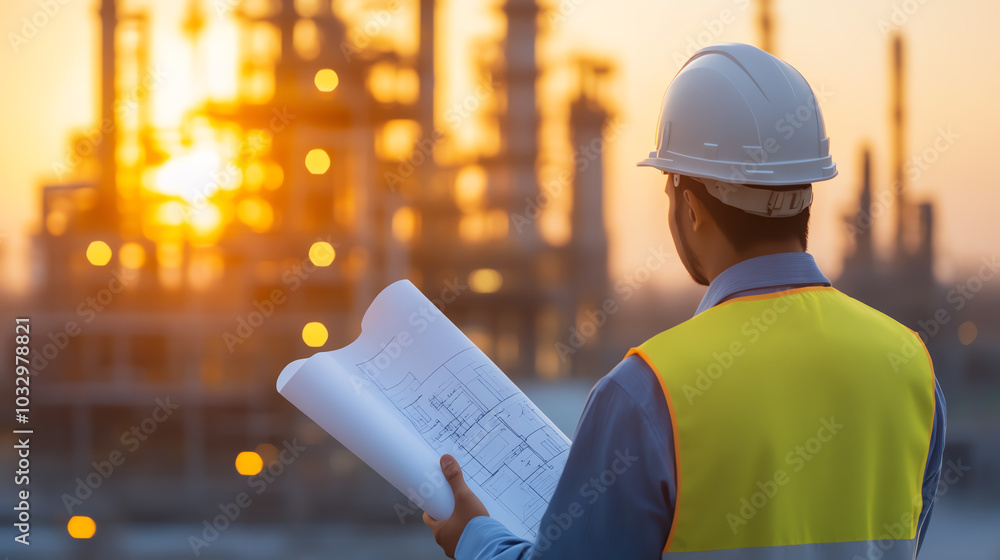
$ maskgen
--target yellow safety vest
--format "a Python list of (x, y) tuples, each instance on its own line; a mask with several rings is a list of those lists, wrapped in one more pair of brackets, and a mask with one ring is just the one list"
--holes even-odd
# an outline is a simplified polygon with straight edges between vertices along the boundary
[(771, 294), (736, 298), (716, 306), (630, 350), (644, 359), (658, 376), (669, 408), (674, 438), (677, 491), (673, 520), (663, 558), (700, 560), (760, 559), (910, 560), (915, 556), (923, 477), (928, 454), (935, 407), (934, 376), (931, 361), (918, 335), (886, 316), (830, 287), (808, 287)]

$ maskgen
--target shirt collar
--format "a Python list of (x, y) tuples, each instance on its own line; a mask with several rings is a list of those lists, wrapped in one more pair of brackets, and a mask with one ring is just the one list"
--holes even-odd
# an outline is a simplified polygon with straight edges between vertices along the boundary
[(768, 288), (777, 287), (788, 289), (802, 285), (831, 284), (818, 268), (812, 255), (804, 252), (794, 252), (764, 255), (742, 261), (725, 270), (711, 282), (697, 309), (696, 315), (718, 304), (733, 294), (750, 290), (757, 290), (766, 293)]

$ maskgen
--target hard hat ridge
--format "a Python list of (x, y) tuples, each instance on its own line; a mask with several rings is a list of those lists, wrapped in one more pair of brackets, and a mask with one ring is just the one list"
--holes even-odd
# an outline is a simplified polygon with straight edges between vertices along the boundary
[(832, 179), (838, 173), (831, 157), (822, 116), (811, 87), (797, 70), (779, 59), (751, 45), (727, 43), (707, 47), (695, 53), (676, 75), (664, 95), (656, 135), (656, 149), (638, 164), (706, 180), (747, 187), (801, 185)]

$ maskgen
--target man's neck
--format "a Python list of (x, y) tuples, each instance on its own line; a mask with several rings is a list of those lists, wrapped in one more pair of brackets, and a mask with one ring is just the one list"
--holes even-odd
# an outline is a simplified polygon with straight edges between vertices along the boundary
[(758, 257), (773, 254), (801, 252), (806, 252), (797, 239), (784, 241), (763, 242), (741, 251), (737, 252), (731, 250), (727, 251), (712, 263), (706, 263), (705, 270), (706, 275), (710, 282), (727, 269), (741, 262)]

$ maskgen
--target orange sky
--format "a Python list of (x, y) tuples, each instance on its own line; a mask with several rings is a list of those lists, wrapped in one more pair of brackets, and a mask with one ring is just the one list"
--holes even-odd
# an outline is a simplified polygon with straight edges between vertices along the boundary
[[(1000, 2), (985, 0), (844, 0), (834, 2), (776, 0), (776, 53), (796, 67), (826, 99), (820, 100), (840, 177), (817, 186), (810, 248), (828, 275), (837, 275), (846, 240), (839, 217), (855, 202), (860, 143), (867, 142), (873, 147), (876, 190), (888, 186), (888, 44), (879, 22), (889, 25), (894, 13), (908, 40), (909, 152), (915, 156), (933, 144), (941, 129), (956, 137), (954, 143), (910, 183), (910, 200), (933, 197), (937, 204), (937, 273), (944, 280), (960, 275), (963, 268), (997, 251), (998, 231), (993, 213), (1000, 205), (994, 150), (1000, 115), (994, 104), (1000, 92), (1000, 46), (993, 37), (1000, 24)], [(580, 50), (614, 59), (620, 64), (615, 100), (623, 132), (609, 149), (607, 217), (612, 246), (612, 278), (624, 276), (641, 262), (650, 246), (669, 245), (661, 174), (634, 166), (651, 148), (660, 98), (690, 46), (723, 41), (756, 42), (755, 3), (744, 0), (684, 2), (660, 0), (549, 0), (566, 16), (552, 23), (552, 32), (541, 50), (547, 61)], [(38, 228), (38, 186), (64, 152), (67, 129), (88, 124), (94, 116), (97, 0), (71, 0), (15, 53), (10, 40), (39, 9), (37, 0), (5, 0), (0, 6), (0, 28), (6, 40), (0, 50), (0, 74), (4, 79), (0, 118), (7, 133), (0, 135), (3, 181), (0, 191), (0, 257), (3, 265), (2, 284), (8, 289), (24, 289), (30, 252), (28, 234)], [(478, 35), (499, 33), (504, 26), (489, 14), (496, 3), (440, 0), (439, 26), (448, 30), (438, 41), (440, 82), (447, 95), (457, 98), (469, 88), (469, 42)], [(154, 7), (156, 50), (184, 47), (174, 35), (183, 1), (135, 2)], [(661, 286), (687, 281), (679, 261), (673, 260), (660, 279)], [(191, 87), (184, 79), (173, 80), (165, 97), (185, 96)], [(157, 110), (158, 120), (176, 118), (165, 105)], [(888, 239), (888, 229), (877, 229), (878, 240)]]

